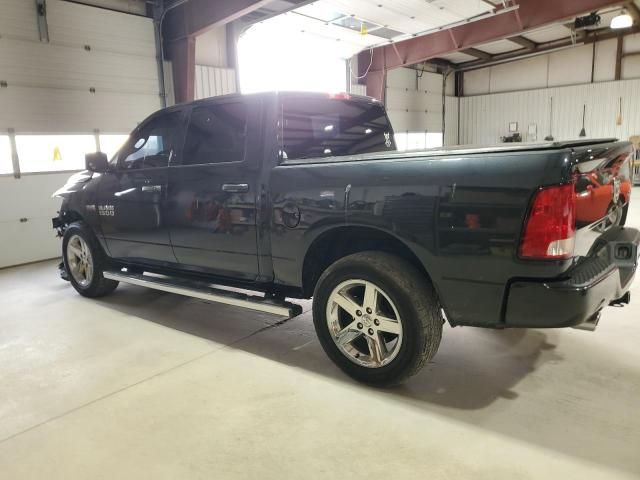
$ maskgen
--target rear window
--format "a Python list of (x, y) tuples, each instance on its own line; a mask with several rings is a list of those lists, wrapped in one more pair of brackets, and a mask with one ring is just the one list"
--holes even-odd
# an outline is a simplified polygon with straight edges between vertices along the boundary
[(283, 99), (282, 106), (283, 125), (282, 132), (282, 159), (299, 159), (334, 156), (340, 156), (394, 150), (395, 146), (392, 129), (382, 105), (354, 100), (319, 98), (300, 98), (293, 97)]

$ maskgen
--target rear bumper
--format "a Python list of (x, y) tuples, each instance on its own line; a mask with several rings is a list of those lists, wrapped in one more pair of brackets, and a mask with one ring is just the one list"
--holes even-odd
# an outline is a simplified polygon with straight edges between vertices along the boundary
[(509, 288), (505, 316), (505, 327), (556, 328), (580, 325), (590, 319), (611, 302), (624, 296), (631, 286), (637, 268), (640, 239), (640, 231), (632, 228), (616, 228), (604, 234), (589, 256), (584, 258), (561, 278), (547, 281), (535, 280), (518, 280), (511, 283)]

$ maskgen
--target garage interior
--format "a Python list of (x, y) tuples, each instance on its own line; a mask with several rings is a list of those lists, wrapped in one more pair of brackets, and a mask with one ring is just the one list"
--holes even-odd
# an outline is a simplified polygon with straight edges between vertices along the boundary
[[(640, 143), (640, 1), (620, 0), (314, 0), (0, 0), (0, 419), (0, 478), (358, 478), (377, 475), (398, 478), (553, 478), (640, 479), (640, 376), (638, 280), (632, 285), (630, 305), (605, 309), (595, 333), (569, 329), (485, 329), (445, 327), (438, 355), (419, 374), (397, 388), (377, 389), (355, 383), (328, 361), (314, 333), (310, 300), (297, 300), (304, 313), (290, 319), (123, 284), (113, 295), (98, 300), (81, 297), (57, 275), (61, 244), (50, 224), (61, 204), (52, 194), (73, 174), (85, 169), (85, 154), (100, 150), (113, 157), (132, 129), (154, 111), (174, 104), (228, 94), (276, 90), (308, 90), (371, 96), (384, 104), (393, 125), (398, 150), (610, 137)], [(640, 227), (640, 204), (632, 200), (626, 226)], [(635, 161), (636, 181), (640, 180), (640, 161)]]

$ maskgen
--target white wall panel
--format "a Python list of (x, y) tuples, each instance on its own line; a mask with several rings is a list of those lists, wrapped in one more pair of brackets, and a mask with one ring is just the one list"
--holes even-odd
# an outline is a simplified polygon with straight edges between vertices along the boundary
[(55, 174), (29, 175), (17, 180), (10, 176), (0, 176), (0, 193), (3, 199), (0, 203), (0, 258), (0, 268), (60, 256), (61, 243), (51, 226), (51, 218), (55, 216), (60, 204), (60, 199), (52, 199), (51, 194), (64, 184), (70, 173), (59, 173)]
[[(83, 48), (88, 45), (94, 50), (120, 52), (129, 55), (155, 58), (155, 45), (154, 28), (152, 19), (135, 15), (125, 14), (104, 9), (57, 0), (47, 0), (47, 18), (50, 41), (52, 43)], [(23, 0), (27, 3), (36, 3)]]
[(624, 79), (640, 78), (640, 55), (632, 55), (634, 56), (623, 57), (622, 61), (622, 65), (621, 78)]
[(112, 92), (97, 92), (93, 94), (88, 91), (66, 90), (56, 90), (41, 88), (12, 87), (0, 89), (0, 131), (13, 128), (20, 133), (90, 133), (95, 129), (108, 133), (127, 133), (147, 116), (160, 108), (159, 96), (155, 93), (145, 94), (132, 94)]
[(196, 37), (195, 46), (195, 61), (197, 65), (202, 65), (220, 67), (227, 67), (227, 61), (226, 26), (224, 25), (212, 29)]
[(1, 79), (7, 81), (8, 87), (0, 89), (0, 129), (13, 128), (18, 132), (45, 133), (90, 133), (96, 128), (107, 132), (126, 133), (149, 114), (160, 107), (153, 23), (151, 19), (58, 0), (48, 0), (47, 5), (47, 18), (50, 43), (41, 43), (38, 39), (35, 1), (21, 0), (3, 0), (0, 18), (0, 61)]
[(21, 0), (2, 0), (0, 7), (0, 38), (5, 37), (9, 38), (14, 37), (32, 40), (39, 40), (36, 11), (36, 5), (35, 1)]
[[(546, 88), (591, 83), (593, 45), (582, 45), (566, 49), (530, 58), (497, 65), (464, 73), (464, 92), (466, 96), (498, 93), (539, 88)], [(613, 81), (615, 77), (617, 38), (596, 43), (593, 82)], [(640, 78), (640, 55), (623, 57), (622, 68), (622, 79)], [(640, 52), (640, 33), (624, 37), (623, 53)]]
[[(548, 55), (548, 73), (547, 84), (541, 86), (559, 86), (589, 83), (591, 80), (593, 45), (585, 45), (575, 48), (554, 52)], [(542, 85), (533, 85), (533, 87), (538, 87)]]
[(487, 94), (490, 93), (490, 89), (491, 67), (482, 69), (464, 72), (463, 77), (463, 89), (466, 96)]
[(237, 93), (236, 77), (236, 73), (234, 69), (214, 67), (203, 65), (196, 65), (195, 78), (195, 99), (199, 99), (228, 94)]
[(137, 93), (158, 92), (157, 67), (155, 58), (151, 56), (146, 57), (96, 50), (87, 51), (83, 49), (51, 44), (5, 39), (0, 42), (0, 63), (2, 71), (2, 79), (8, 82), (9, 86), (29, 86), (62, 89), (74, 89), (87, 91), (91, 88), (102, 91)]
[[(576, 139), (582, 126), (583, 105), (587, 105), (585, 127), (588, 138), (611, 137), (626, 139), (631, 135), (640, 134), (640, 113), (637, 107), (640, 102), (640, 79), (614, 82), (605, 82), (592, 84), (468, 97), (460, 98), (461, 118), (461, 143), (470, 144), (492, 144), (500, 142), (500, 137), (508, 134), (509, 122), (518, 122), (520, 131), (525, 140), (534, 140), (527, 137), (528, 125), (534, 123), (537, 127), (537, 140), (541, 141), (549, 133), (550, 111), (550, 100), (553, 96), (553, 128), (552, 133), (556, 140)], [(617, 119), (622, 98), (622, 124), (617, 126)]]
[(596, 59), (594, 67), (594, 82), (611, 81), (615, 80), (616, 53), (617, 49), (617, 40), (615, 39), (608, 40), (596, 43)]
[(529, 89), (547, 85), (547, 56), (539, 56), (515, 62), (502, 64), (491, 67), (490, 86), (490, 92), (511, 91)]

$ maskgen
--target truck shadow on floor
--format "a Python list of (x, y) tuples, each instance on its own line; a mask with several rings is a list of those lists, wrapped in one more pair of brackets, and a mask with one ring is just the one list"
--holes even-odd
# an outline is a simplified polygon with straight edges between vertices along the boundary
[[(401, 386), (380, 390), (386, 393), (456, 409), (469, 410), (483, 409), (498, 399), (514, 399), (519, 396), (511, 388), (543, 363), (561, 361), (562, 357), (554, 353), (554, 346), (541, 331), (520, 329), (514, 330), (489, 330), (470, 328), (451, 329), (445, 325), (442, 343), (436, 356), (420, 373)], [(129, 286), (120, 287), (114, 294), (101, 300), (106, 305), (121, 312), (233, 348), (355, 385), (360, 385), (342, 373), (324, 353), (316, 338), (308, 302), (302, 315), (282, 322), (281, 318), (269, 315)]]
[[(625, 400), (612, 398), (608, 389), (598, 384), (606, 373), (596, 375), (580, 362), (588, 357), (590, 363), (608, 365), (608, 369), (618, 369), (608, 351), (588, 349), (583, 356), (566, 362), (558, 350), (564, 339), (562, 331), (518, 330), (490, 330), (446, 327), (438, 354), (420, 373), (402, 385), (387, 389), (376, 389), (358, 384), (335, 367), (324, 353), (317, 340), (309, 311), (282, 323), (280, 318), (135, 287), (126, 286), (100, 301), (109, 308), (235, 349), (325, 377), (353, 388), (369, 390), (372, 396), (402, 403), (412, 408), (468, 424), (525, 442), (618, 469), (627, 469), (639, 474), (634, 451), (629, 442), (629, 429), (634, 427), (625, 423)], [(602, 409), (601, 405), (607, 405), (607, 415), (601, 417), (592, 414)]]

